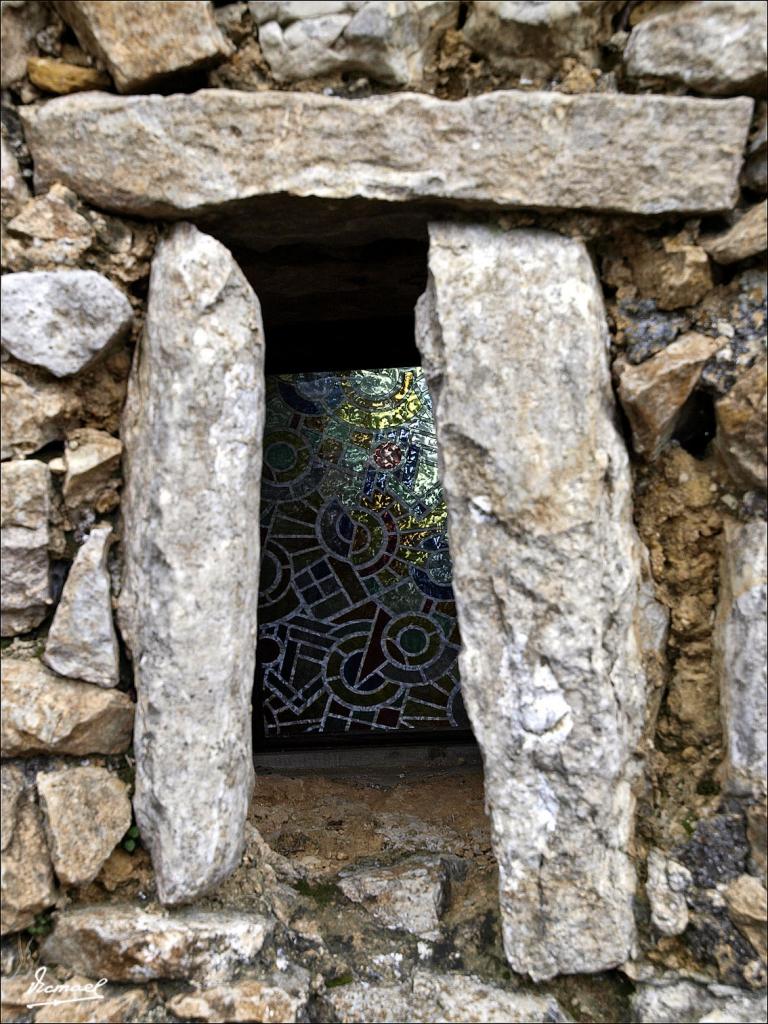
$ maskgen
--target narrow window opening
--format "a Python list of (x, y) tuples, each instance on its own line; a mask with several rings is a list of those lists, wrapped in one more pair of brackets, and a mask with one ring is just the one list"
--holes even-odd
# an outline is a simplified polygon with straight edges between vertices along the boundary
[(436, 432), (429, 393), (414, 340), (413, 308), (426, 283), (426, 246), (422, 242), (386, 240), (353, 251), (297, 247), (245, 261), (248, 274), (262, 302), (266, 342), (266, 403), (260, 528), (262, 543), (256, 676), (254, 692), (254, 737), (257, 750), (344, 744), (466, 742), (472, 739), (460, 688), (458, 661), (460, 642), (452, 585), (446, 507), (439, 478)]

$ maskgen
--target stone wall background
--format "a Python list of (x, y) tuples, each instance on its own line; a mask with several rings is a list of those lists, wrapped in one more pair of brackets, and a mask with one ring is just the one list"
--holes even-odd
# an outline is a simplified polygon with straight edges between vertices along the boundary
[[(737, 205), (719, 216), (630, 218), (605, 212), (549, 214), (515, 210), (493, 218), (503, 228), (539, 226), (586, 240), (603, 284), (611, 334), (612, 369), (633, 467), (636, 523), (649, 552), (654, 593), (669, 614), (649, 623), (657, 653), (647, 657), (654, 688), (644, 741), (635, 853), (643, 884), (636, 895), (642, 948), (624, 973), (635, 985), (636, 1020), (699, 1019), (719, 1006), (755, 1020), (749, 994), (765, 986), (765, 764), (759, 754), (766, 683), (756, 639), (764, 613), (766, 228), (765, 3), (416, 3), (330, 2), (51, 4), (32, 1), (2, 5), (3, 545), (3, 888), (3, 974), (31, 971), (55, 907), (129, 902), (123, 928), (62, 914), (57, 957), (75, 971), (133, 986), (113, 991), (115, 1020), (156, 1013), (166, 996), (136, 985), (152, 975), (119, 971), (154, 923), (141, 917), (154, 892), (149, 861), (130, 828), (132, 676), (111, 616), (120, 588), (121, 414), (134, 347), (143, 327), (150, 261), (163, 222), (131, 220), (93, 208), (60, 182), (34, 194), (31, 161), (19, 117), (21, 108), (82, 89), (139, 93), (213, 89), (306, 91), (356, 98), (408, 89), (452, 100), (500, 89), (756, 98)], [(243, 921), (216, 907), (193, 908), (155, 978), (208, 977), (206, 992), (228, 984), (225, 948), (248, 961), (270, 947), (270, 922), (292, 877), (290, 865), (260, 850), (263, 929), (243, 937)], [(429, 1020), (432, 979), (377, 995), (389, 1012)], [(231, 1007), (264, 994), (238, 991), (176, 1008), (184, 1019), (239, 1019)], [(285, 1019), (301, 1019), (313, 982), (303, 977), (283, 989)], [(331, 1012), (351, 1021), (373, 1009), (355, 1004), (351, 985)], [(16, 979), (4, 984), (4, 1020), (18, 1017)], [(490, 1001), (507, 1020), (513, 1012), (493, 985)], [(306, 968), (306, 944), (295, 957)]]

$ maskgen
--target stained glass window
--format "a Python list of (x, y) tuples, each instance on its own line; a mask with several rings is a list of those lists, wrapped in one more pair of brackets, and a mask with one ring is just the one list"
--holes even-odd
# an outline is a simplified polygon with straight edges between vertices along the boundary
[(264, 736), (268, 739), (306, 733), (388, 733), (469, 728), (460, 693), (457, 659), (459, 644), (446, 527), (446, 507), (438, 476), (436, 440), (430, 397), (422, 371), (419, 367), (268, 376), (262, 495), (262, 541), (257, 668)]

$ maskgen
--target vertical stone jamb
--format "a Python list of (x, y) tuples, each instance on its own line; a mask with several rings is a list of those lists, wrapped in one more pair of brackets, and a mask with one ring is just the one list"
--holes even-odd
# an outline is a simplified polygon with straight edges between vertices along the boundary
[(170, 904), (188, 902), (220, 882), (239, 863), (253, 773), (250, 706), (255, 656), (259, 543), (259, 497), (263, 419), (263, 331), (258, 300), (226, 248), (189, 224), (178, 224), (159, 245), (152, 266), (147, 319), (130, 386), (122, 430), (126, 456), (126, 487), (123, 501), (125, 572), (118, 617), (132, 656), (138, 694), (135, 737), (137, 821), (152, 856), (161, 901)]
[(599, 971), (619, 964), (632, 953), (635, 932), (632, 903), (636, 880), (629, 850), (633, 826), (635, 751), (642, 727), (645, 696), (635, 622), (641, 551), (631, 520), (630, 477), (626, 449), (615, 425), (607, 356), (607, 331), (601, 293), (583, 243), (543, 231), (434, 223), (430, 228), (429, 285), (417, 308), (417, 339), (432, 386), (448, 512), (455, 590), (463, 647), (460, 664), (464, 697), (485, 762), (486, 794), (500, 874), (500, 898), (506, 954), (513, 969), (541, 979), (564, 973)]

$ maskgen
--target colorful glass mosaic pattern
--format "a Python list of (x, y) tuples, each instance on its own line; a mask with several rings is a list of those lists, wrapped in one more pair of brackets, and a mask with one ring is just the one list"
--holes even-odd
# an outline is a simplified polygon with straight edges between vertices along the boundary
[(460, 691), (457, 659), (459, 644), (446, 529), (446, 507), (438, 477), (436, 437), (429, 393), (420, 367), (268, 376), (262, 493), (262, 555), (257, 656), (265, 737), (272, 738), (305, 733), (387, 732), (468, 728)]

